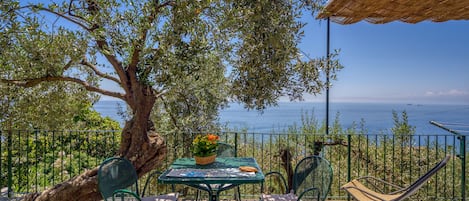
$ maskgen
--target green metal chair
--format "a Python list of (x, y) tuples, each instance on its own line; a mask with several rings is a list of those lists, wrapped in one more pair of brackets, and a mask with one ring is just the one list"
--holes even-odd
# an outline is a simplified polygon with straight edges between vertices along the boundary
[(122, 200), (155, 201), (176, 201), (179, 194), (170, 194), (162, 195), (151, 197), (140, 197), (138, 186), (138, 177), (135, 169), (129, 160), (122, 158), (116, 157), (112, 157), (107, 159), (102, 162), (98, 170), (98, 188), (104, 200), (104, 201), (108, 201), (110, 197), (112, 201), (117, 200)]
[[(198, 189), (197, 191), (196, 200), (199, 200), (200, 194), (200, 190), (202, 190), (208, 192), (210, 196), (213, 192), (218, 193), (222, 191), (237, 187), (236, 188), (235, 191), (235, 200), (240, 201), (240, 195), (239, 186), (235, 186), (231, 184), (225, 184), (221, 185), (217, 184), (214, 184), (209, 187), (205, 186), (207, 185), (202, 185), (194, 186), (192, 187), (196, 187)], [(236, 157), (236, 154), (235, 149), (232, 145), (225, 143), (220, 142), (218, 143), (217, 152), (217, 156), (218, 158), (229, 157)]]
[[(277, 177), (285, 188), (284, 194), (270, 194), (262, 193), (261, 200), (266, 201), (289, 201), (306, 200), (323, 201), (326, 199), (331, 187), (333, 172), (329, 162), (325, 159), (319, 156), (309, 156), (302, 159), (296, 166), (293, 175), (293, 183), (289, 191), (288, 189), (286, 180), (280, 172), (270, 172), (266, 174), (265, 173), (266, 181), (268, 177)], [(265, 185), (265, 181), (261, 186), (262, 191), (264, 192)]]
[(220, 142), (218, 143), (217, 152), (217, 157), (236, 157), (235, 149), (232, 145), (225, 143)]

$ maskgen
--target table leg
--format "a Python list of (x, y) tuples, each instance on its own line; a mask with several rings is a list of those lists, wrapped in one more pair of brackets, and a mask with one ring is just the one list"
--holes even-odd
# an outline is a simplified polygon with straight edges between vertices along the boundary
[(209, 200), (212, 201), (219, 201), (219, 191), (214, 191), (210, 190), (209, 193)]

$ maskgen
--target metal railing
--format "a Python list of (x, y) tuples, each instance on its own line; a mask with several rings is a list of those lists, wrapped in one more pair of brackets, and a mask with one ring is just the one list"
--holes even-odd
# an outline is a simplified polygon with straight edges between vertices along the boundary
[[(448, 165), (429, 180), (412, 198), (423, 200), (467, 200), (469, 186), (465, 179), (468, 174), (466, 157), (468, 153), (466, 136), (450, 134), (444, 135), (416, 135), (362, 134), (326, 135), (321, 134), (224, 132), (219, 134), (222, 141), (232, 144), (236, 147), (236, 154), (240, 157), (255, 157), (263, 172), (276, 171), (285, 173), (285, 168), (289, 165), (294, 166), (303, 157), (314, 154), (319, 154), (331, 162), (334, 173), (334, 177), (329, 198), (346, 200), (349, 196), (339, 187), (351, 179), (366, 175), (374, 176), (402, 186), (407, 186), (424, 174), (436, 163), (447, 155), (454, 156)], [(77, 175), (85, 169), (96, 167), (100, 162), (116, 153), (120, 139), (120, 131), (0, 131), (0, 187), (8, 187), (11, 191), (10, 196), (18, 196), (12, 193), (38, 192)], [(164, 162), (156, 169), (165, 170), (175, 158), (191, 156), (189, 146), (196, 133), (166, 134), (162, 133), (165, 137), (168, 149), (168, 153)], [(260, 185), (242, 185), (241, 189), (242, 199), (258, 198), (260, 191)], [(192, 196), (186, 189), (178, 190), (185, 191), (187, 196)], [(226, 191), (226, 195), (233, 195)], [(144, 180), (139, 184), (145, 184)]]
[(31, 131), (15, 130), (0, 130), (0, 187), (6, 190), (10, 197), (15, 193), (40, 192), (46, 188), (62, 182), (77, 175), (85, 169), (90, 169), (99, 165), (107, 157), (114, 155), (118, 147), (120, 131), (53, 131), (35, 130)]

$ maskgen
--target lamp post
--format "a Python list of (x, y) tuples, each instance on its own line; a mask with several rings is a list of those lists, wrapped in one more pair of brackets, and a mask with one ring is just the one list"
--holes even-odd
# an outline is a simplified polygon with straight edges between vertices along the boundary
[(326, 126), (326, 135), (330, 134), (329, 133), (329, 91), (330, 81), (329, 77), (330, 59), (330, 18), (327, 18), (327, 34), (326, 41), (327, 39), (326, 48), (326, 56), (327, 60), (326, 73)]

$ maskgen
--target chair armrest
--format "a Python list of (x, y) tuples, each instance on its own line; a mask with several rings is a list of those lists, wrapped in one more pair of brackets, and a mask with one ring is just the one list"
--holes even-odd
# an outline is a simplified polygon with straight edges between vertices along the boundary
[(391, 186), (397, 189), (397, 191), (393, 191), (392, 193), (386, 193), (388, 194), (393, 194), (398, 193), (405, 190), (407, 188), (402, 187), (397, 185), (383, 180), (372, 176), (365, 176), (355, 179), (359, 181), (361, 180), (364, 180), (368, 182), (370, 186), (371, 186), (376, 189), (381, 193), (385, 193), (382, 189), (378, 188), (376, 185), (371, 182), (372, 180), (375, 181)]
[(138, 201), (142, 201), (141, 200), (140, 196), (139, 196), (134, 192), (127, 189), (117, 189), (119, 190), (115, 190), (112, 195), (112, 200), (115, 201), (115, 198), (121, 198), (121, 200), (126, 200), (123, 198), (128, 197), (133, 197), (137, 199)]
[[(264, 175), (265, 179), (266, 178), (270, 176), (276, 176), (280, 179), (282, 183), (285, 188), (285, 194), (289, 193), (288, 190), (288, 188), (286, 180), (280, 172), (272, 171), (273, 172), (269, 172)], [(264, 192), (264, 183), (265, 182), (261, 183), (261, 192)]]
[[(151, 180), (155, 178), (156, 176), (156, 180), (158, 176), (162, 174), (162, 172), (160, 171), (155, 171), (151, 173), (150, 173), (147, 178), (141, 195), (143, 196), (141, 197), (145, 197), (145, 196), (147, 192), (147, 188), (149, 187)], [(175, 192), (175, 188), (174, 184), (171, 184), (171, 191), (174, 192)]]
[(321, 196), (321, 193), (319, 189), (315, 187), (310, 187), (312, 188), (309, 188), (305, 190), (299, 194), (298, 199), (298, 201), (302, 199), (303, 196), (307, 193), (312, 191), (316, 191), (318, 192), (317, 195), (317, 200), (320, 201), (321, 199), (320, 200)]

